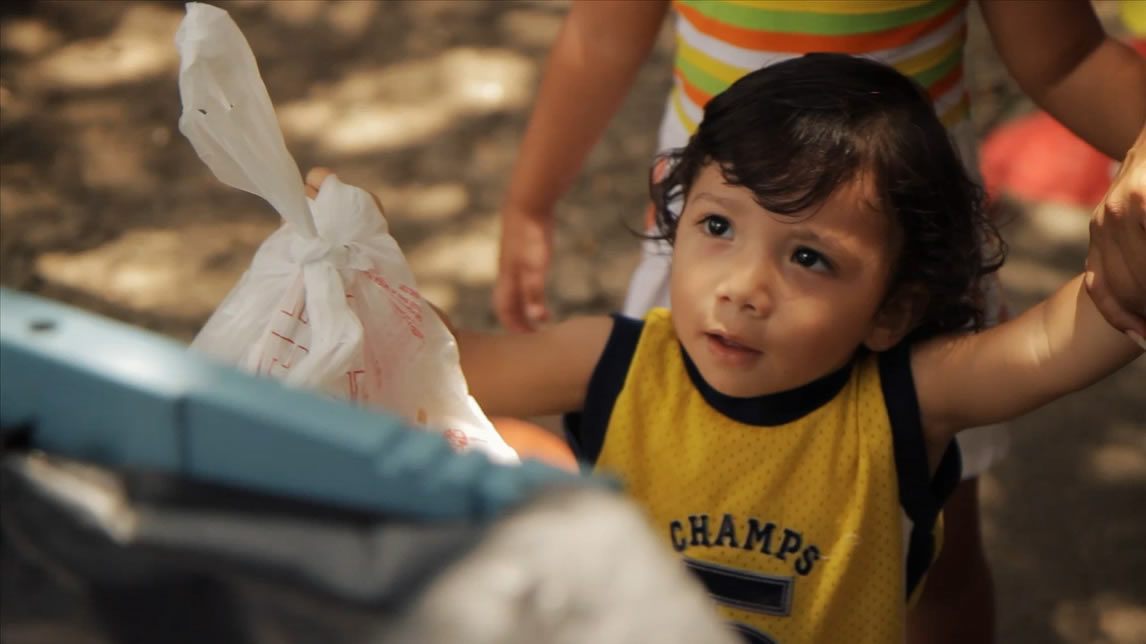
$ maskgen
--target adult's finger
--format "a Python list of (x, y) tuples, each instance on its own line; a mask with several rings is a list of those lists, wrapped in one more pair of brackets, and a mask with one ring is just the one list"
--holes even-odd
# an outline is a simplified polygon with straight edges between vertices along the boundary
[(522, 301), (519, 280), (519, 265), (514, 264), (501, 268), (494, 286), (493, 303), (496, 316), (503, 327), (512, 332), (526, 332), (534, 330), (528, 321)]
[[(1099, 253), (1099, 275), (1102, 279), (1101, 288), (1125, 310), (1140, 315), (1146, 315), (1146, 276), (1135, 276), (1134, 261), (1130, 254), (1134, 252), (1132, 245), (1116, 240)], [(1121, 240), (1124, 236), (1116, 236), (1115, 239)]]
[(1111, 326), (1120, 331), (1132, 333), (1137, 336), (1136, 341), (1146, 337), (1146, 316), (1139, 315), (1126, 309), (1111, 290), (1107, 282), (1107, 274), (1102, 269), (1094, 270), (1095, 264), (1102, 264), (1098, 257), (1088, 260), (1089, 269), (1085, 283), (1089, 294), (1096, 307)]
[(534, 328), (550, 320), (550, 314), (546, 303), (545, 284), (545, 269), (529, 265), (521, 266), (519, 277), (521, 302), (524, 315), (530, 326)]
[(1122, 290), (1115, 289), (1116, 294), (1123, 299), (1126, 306), (1139, 308), (1136, 312), (1146, 316), (1146, 206), (1141, 202), (1142, 196), (1138, 195), (1139, 202), (1134, 210), (1128, 214), (1122, 225), (1113, 231), (1119, 253), (1118, 260), (1121, 264), (1126, 276), (1126, 282)]

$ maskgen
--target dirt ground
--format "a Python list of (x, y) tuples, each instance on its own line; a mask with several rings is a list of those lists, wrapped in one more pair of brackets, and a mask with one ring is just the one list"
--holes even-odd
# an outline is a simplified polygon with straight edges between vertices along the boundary
[[(218, 183), (177, 130), (180, 106), (173, 35), (184, 12), (181, 2), (10, 2), (0, 12), (0, 285), (53, 297), (187, 342), (249, 263), (252, 253), (280, 219), (267, 203)], [(425, 293), (463, 326), (493, 327), (489, 292), (496, 268), (498, 210), (545, 56), (566, 8), (565, 2), (423, 1), (270, 2), (251, 0), (225, 3), (254, 50), (291, 151), (302, 169), (321, 164), (382, 196), (399, 240)], [(1109, 380), (1015, 422), (1010, 457), (983, 479), (984, 532), (997, 583), (1000, 642), (1131, 643), (1146, 639), (1146, 361), (1140, 360)], [(550, 290), (556, 314), (612, 311), (618, 306), (637, 258), (637, 240), (626, 230), (639, 225), (648, 163), (669, 77), (671, 40), (665, 32), (626, 102), (559, 211), (558, 247)], [(1082, 265), (1088, 211), (1062, 205), (1010, 201), (1013, 217), (1004, 232), (1014, 251), (1002, 278), (1016, 309), (1024, 309)], [(1007, 79), (976, 20), (972, 22), (968, 75), (981, 132), (1030, 107)], [(1102, 16), (1113, 21), (1113, 6), (1102, 4)]]

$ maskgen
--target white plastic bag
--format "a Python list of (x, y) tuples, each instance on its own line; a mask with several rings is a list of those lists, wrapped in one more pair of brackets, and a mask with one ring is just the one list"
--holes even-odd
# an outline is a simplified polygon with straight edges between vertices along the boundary
[(181, 60), (179, 81), (183, 111), (178, 127), (220, 181), (266, 199), (286, 223), (261, 244), (250, 267), (193, 341), (191, 347), (244, 370), (379, 408), (443, 432), (455, 449), (478, 449), (499, 463), (518, 463), (516, 452), (503, 441), (467, 391), (454, 338), (416, 289), (414, 278), (373, 199), (365, 192), (328, 176), (315, 200), (306, 199), (299, 169), (286, 148), (271, 103), (246, 40), (225, 10), (206, 4), (187, 3), (187, 13), (175, 37)]

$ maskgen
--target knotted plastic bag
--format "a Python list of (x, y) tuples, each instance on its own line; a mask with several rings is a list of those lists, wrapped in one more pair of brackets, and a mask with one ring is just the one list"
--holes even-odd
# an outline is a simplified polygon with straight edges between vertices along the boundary
[(285, 143), (249, 44), (226, 11), (213, 6), (188, 2), (187, 13), (175, 37), (181, 60), (179, 83), (183, 110), (178, 126), (219, 181), (266, 199), (282, 217), (285, 224), (262, 243), (250, 266), (191, 344), (191, 348), (245, 370), (384, 410), (442, 432), (457, 450), (481, 450), (497, 462), (518, 463), (517, 454), (503, 441), (468, 392), (454, 338), (429, 305), (420, 297), (412, 273), (370, 194), (328, 176), (314, 201), (306, 198), (301, 174)]

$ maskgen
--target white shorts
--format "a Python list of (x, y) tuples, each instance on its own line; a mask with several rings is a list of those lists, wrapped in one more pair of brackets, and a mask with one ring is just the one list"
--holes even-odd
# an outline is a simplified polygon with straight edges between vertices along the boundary
[[(646, 240), (642, 245), (642, 257), (632, 276), (622, 310), (623, 315), (640, 319), (649, 309), (669, 306), (669, 279), (671, 263), (671, 247), (664, 241)], [(962, 431), (957, 438), (962, 457), (962, 475), (964, 480), (978, 477), (1003, 458), (1009, 449), (1009, 430), (1005, 424), (996, 424)], [(997, 324), (1001, 316), (1005, 315), (1001, 290), (996, 278), (988, 283), (985, 295), (987, 301), (988, 325)]]

